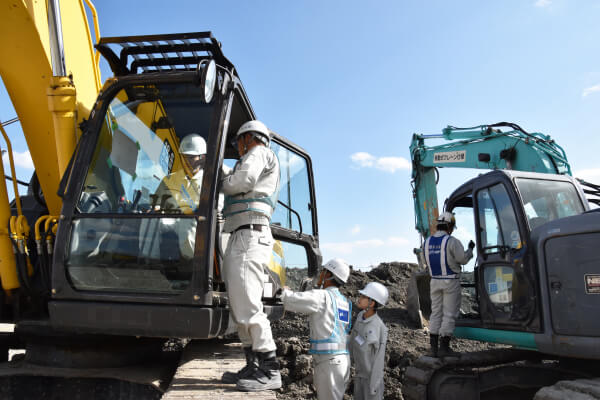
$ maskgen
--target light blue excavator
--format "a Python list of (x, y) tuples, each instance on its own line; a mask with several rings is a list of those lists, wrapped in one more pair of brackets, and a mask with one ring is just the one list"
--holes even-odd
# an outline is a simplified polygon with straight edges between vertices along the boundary
[[(540, 133), (530, 133), (515, 124), (503, 122), (467, 128), (446, 127), (439, 135), (414, 134), (410, 148), (412, 161), (412, 180), (416, 225), (423, 241), (434, 231), (438, 210), (436, 186), (439, 168), (470, 168), (492, 170), (462, 184), (445, 201), (444, 210), (466, 217), (461, 226), (470, 220), (476, 240), (475, 265), (471, 280), (463, 283), (463, 293), (470, 293), (471, 307), (462, 307), (454, 333), (456, 337), (503, 345), (484, 351), (461, 354), (455, 357), (437, 358), (422, 356), (406, 369), (403, 389), (404, 399), (495, 399), (499, 398), (548, 400), (574, 397), (577, 392), (587, 392), (587, 399), (600, 399), (600, 383), (593, 378), (600, 377), (600, 267), (600, 212), (589, 205), (597, 202), (598, 186), (574, 179), (565, 152), (551, 137)], [(428, 274), (420, 271), (410, 281), (408, 309), (417, 324), (423, 324), (430, 313)], [(424, 143), (430, 139), (446, 139), (442, 145), (428, 146)], [(421, 249), (415, 249), (422, 270), (426, 269)]]

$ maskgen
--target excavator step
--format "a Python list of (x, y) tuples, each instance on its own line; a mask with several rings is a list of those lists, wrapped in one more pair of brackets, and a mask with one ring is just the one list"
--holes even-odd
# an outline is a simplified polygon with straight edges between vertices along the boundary
[(244, 354), (241, 347), (241, 343), (228, 343), (213, 341), (190, 341), (186, 346), (175, 374), (162, 400), (190, 400), (194, 399), (211, 400), (235, 400), (239, 399), (258, 400), (275, 400), (276, 396), (274, 391), (250, 392), (242, 392), (237, 390), (235, 384), (222, 384), (220, 378), (225, 371), (236, 371), (242, 368), (245, 364)]

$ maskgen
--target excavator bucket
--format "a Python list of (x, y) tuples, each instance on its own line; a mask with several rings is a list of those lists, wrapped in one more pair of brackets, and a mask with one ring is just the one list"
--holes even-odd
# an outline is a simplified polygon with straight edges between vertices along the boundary
[(431, 313), (430, 286), (430, 274), (425, 270), (421, 270), (413, 273), (410, 279), (407, 291), (407, 300), (406, 304), (409, 317), (419, 328), (423, 328), (426, 325)]

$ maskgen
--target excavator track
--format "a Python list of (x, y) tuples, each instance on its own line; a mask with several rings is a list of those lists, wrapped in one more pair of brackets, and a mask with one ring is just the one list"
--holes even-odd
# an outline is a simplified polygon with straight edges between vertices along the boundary
[[(491, 350), (459, 354), (457, 357), (436, 358), (425, 356), (419, 358), (406, 370), (404, 378), (403, 395), (406, 400), (432, 400), (443, 399), (448, 400), (487, 399), (505, 398), (509, 396), (511, 400), (524, 399), (531, 399), (539, 389), (554, 384), (561, 379), (573, 379), (581, 377), (580, 373), (560, 367), (556, 360), (546, 360), (537, 352), (513, 349), (495, 349)], [(555, 400), (553, 397), (541, 397), (540, 400)]]
[(250, 392), (242, 392), (237, 390), (234, 384), (222, 384), (220, 378), (225, 371), (237, 371), (245, 365), (245, 359), (240, 343), (229, 343), (218, 341), (191, 341), (185, 346), (179, 365), (171, 382), (161, 400), (189, 400), (193, 399), (212, 400), (244, 399), (261, 400), (275, 400), (276, 396), (274, 391)]

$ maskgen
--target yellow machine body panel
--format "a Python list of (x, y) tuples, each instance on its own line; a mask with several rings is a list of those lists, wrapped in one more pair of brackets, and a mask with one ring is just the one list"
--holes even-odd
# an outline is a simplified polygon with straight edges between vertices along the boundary
[[(62, 203), (56, 192), (63, 172), (71, 157), (80, 132), (76, 126), (88, 116), (100, 88), (100, 76), (83, 2), (74, 0), (60, 2), (61, 10), (67, 77), (54, 80), (51, 65), (47, 5), (45, 1), (22, 0), (2, 1), (0, 16), (0, 74), (19, 118), (49, 211), (52, 215), (59, 215)], [(59, 124), (55, 123), (53, 113), (58, 114)]]

